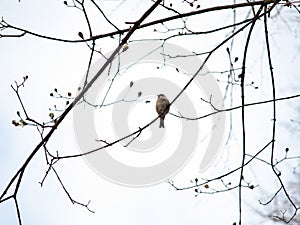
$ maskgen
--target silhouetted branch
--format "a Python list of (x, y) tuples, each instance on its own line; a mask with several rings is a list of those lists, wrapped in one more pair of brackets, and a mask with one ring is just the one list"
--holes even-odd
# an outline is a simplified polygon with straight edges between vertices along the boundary
[[(54, 132), (64, 119), (71, 110), (79, 101), (103, 72), (114, 58), (115, 56), (120, 50), (130, 37), (141, 24), (152, 12), (158, 5), (162, 0), (157, 0), (141, 17), (140, 19), (136, 21), (132, 28), (130, 29), (126, 35), (121, 41), (117, 48), (115, 49), (111, 55), (98, 72), (86, 85), (74, 100), (57, 119), (55, 123), (50, 130), (34, 149), (31, 153), (27, 158), (16, 174), (13, 176), (3, 192), (0, 197), (0, 203), (11, 198), (5, 198), (5, 196), (11, 187), (14, 182), (16, 182), (16, 184), (13, 197), (17, 203), (16, 198), (24, 172), (27, 167), (29, 163), (42, 146), (44, 146), (49, 140)], [(19, 86), (16, 82), (16, 87), (15, 91), (18, 95), (18, 88), (24, 84), (24, 83), (27, 78)], [(56, 172), (57, 177), (65, 191), (66, 190)], [(21, 99), (20, 102), (26, 114), (25, 108), (22, 104)], [(55, 159), (59, 159), (58, 154), (56, 157), (52, 157)], [(78, 202), (74, 201), (70, 198), (72, 202), (78, 204)], [(20, 212), (17, 204), (16, 204), (17, 211)], [(21, 220), (19, 216), (19, 224), (21, 225)], [(4, 24), (2, 20), (1, 26)], [(51, 169), (55, 171), (53, 167)], [(68, 196), (70, 197), (67, 191)], [(88, 203), (86, 206), (88, 207)]]
[[(183, 57), (203, 56), (204, 60), (195, 73), (191, 74), (189, 80), (171, 101), (170, 106), (182, 95), (200, 73), (212, 55), (229, 41), (231, 47), (226, 48), (229, 61), (228, 71), (212, 72), (208, 74), (230, 72), (226, 80), (216, 80), (226, 85), (224, 99), (231, 98), (230, 106), (226, 109), (216, 107), (212, 102), (213, 95), (208, 99), (199, 98), (211, 107), (213, 112), (192, 118), (184, 116), (181, 112), (177, 114), (169, 113), (177, 118), (191, 120), (199, 120), (223, 112), (231, 112), (237, 109), (241, 109), (242, 140), (241, 158), (237, 167), (227, 172), (208, 179), (204, 178), (192, 180), (192, 185), (184, 187), (179, 187), (170, 179), (169, 184), (176, 190), (193, 190), (197, 196), (203, 194), (214, 194), (227, 192), (238, 189), (239, 224), (242, 224), (242, 211), (243, 189), (254, 189), (260, 185), (244, 178), (244, 170), (252, 161), (256, 160), (266, 164), (273, 172), (280, 185), (278, 189), (266, 203), (258, 202), (262, 205), (267, 205), (274, 201), (280, 193), (284, 194), (286, 200), (293, 209), (292, 215), (287, 215), (285, 210), (273, 217), (287, 223), (293, 221), (299, 209), (298, 202), (292, 198), (289, 190), (282, 180), (279, 164), (288, 160), (299, 159), (300, 156), (288, 156), (288, 150), (283, 158), (275, 159), (276, 117), (277, 102), (298, 98), (300, 94), (278, 98), (276, 94), (275, 79), (271, 56), (268, 29), (268, 21), (272, 10), (279, 4), (286, 7), (293, 7), (299, 12), (298, 8), (295, 4), (299, 1), (285, 1), (281, 3), (279, 0), (249, 1), (242, 3), (237, 3), (200, 9), (200, 5), (188, 13), (181, 13), (163, 0), (153, 1), (153, 5), (136, 21), (129, 21), (125, 22), (130, 28), (119, 29), (105, 14), (96, 1), (90, 0), (91, 5), (98, 11), (112, 30), (102, 34), (95, 34), (89, 15), (86, 0), (63, 1), (66, 6), (78, 9), (83, 14), (88, 31), (87, 38), (81, 32), (77, 33), (80, 39), (71, 40), (44, 35), (11, 25), (2, 18), (0, 22), (0, 38), (19, 38), (29, 35), (49, 40), (68, 43), (85, 43), (90, 51), (88, 58), (84, 84), (80, 87), (78, 96), (73, 97), (69, 91), (67, 95), (59, 93), (56, 88), (50, 96), (67, 102), (62, 108), (54, 106), (51, 111), (63, 112), (58, 116), (54, 116), (53, 112), (49, 114), (51, 120), (45, 123), (34, 120), (27, 110), (20, 94), (20, 88), (24, 87), (27, 76), (23, 77), (22, 83), (16, 82), (11, 86), (16, 95), (23, 111), (17, 113), (20, 121), (12, 120), (15, 126), (22, 126), (31, 125), (38, 130), (40, 137), (40, 141), (32, 151), (8, 183), (0, 197), (0, 204), (9, 200), (14, 200), (19, 225), (22, 225), (21, 214), (17, 197), (24, 173), (26, 169), (39, 150), (43, 147), (47, 169), (39, 184), (43, 185), (50, 172), (54, 172), (55, 176), (71, 203), (85, 207), (88, 211), (95, 213), (89, 208), (90, 201), (86, 204), (74, 200), (56, 169), (56, 165), (66, 159), (82, 157), (105, 149), (123, 141), (128, 141), (123, 147), (127, 147), (140, 136), (142, 132), (158, 119), (159, 115), (134, 131), (116, 140), (108, 141), (100, 139), (96, 140), (104, 145), (94, 149), (87, 149), (85, 153), (77, 154), (60, 155), (57, 150), (54, 154), (46, 148), (48, 142), (56, 130), (75, 106), (81, 103), (85, 103), (89, 106), (96, 108), (113, 105), (122, 102), (134, 102), (139, 101), (139, 97), (135, 99), (128, 99), (127, 97), (133, 82), (122, 98), (111, 102), (106, 102), (112, 88), (115, 78), (120, 74), (121, 54), (129, 42), (144, 41), (149, 40), (163, 42), (158, 48), (164, 49), (164, 45), (173, 38), (206, 35), (230, 29), (224, 38), (220, 40), (209, 50), (194, 51), (186, 55), (172, 55), (162, 52), (165, 66), (168, 59)], [(256, 89), (253, 83), (245, 83), (246, 68), (250, 39), (256, 23), (260, 18), (264, 18), (264, 35), (272, 87), (272, 99), (250, 103), (245, 103), (245, 87), (249, 86)], [(247, 107), (260, 105), (272, 103), (273, 119), (272, 136), (265, 146), (253, 155), (248, 153), (246, 130), (247, 124), (245, 115)], [(188, 18), (211, 12), (218, 12), (224, 10), (233, 10), (233, 22), (206, 30), (199, 30), (188, 26)], [(98, 105), (91, 103), (84, 97), (91, 87), (107, 68), (111, 82), (102, 102)], [(241, 68), (235, 68), (234, 63), (239, 59), (233, 57), (232, 52), (235, 37), (247, 28), (246, 40), (243, 51), (243, 60)], [(162, 35), (158, 38), (130, 40), (135, 31), (155, 25), (161, 25), (152, 32)], [(105, 56), (101, 51), (96, 49), (97, 41), (107, 37), (112, 38), (118, 45), (109, 56)], [(144, 23), (145, 19), (158, 7), (161, 7), (174, 15)], [(92, 62), (97, 52), (106, 60), (95, 76), (89, 78)], [(240, 86), (241, 100), (240, 105), (233, 107), (233, 87)], [(237, 22), (237, 12), (239, 8), (251, 8), (244, 20)], [(268, 160), (258, 155), (270, 148), (270, 159)], [(113, 60), (117, 60), (118, 67), (116, 72), (111, 70)], [(179, 20), (180, 24), (172, 28), (167, 22)], [(189, 4), (193, 9), (196, 1), (183, 0), (183, 4)], [(226, 182), (232, 175), (236, 175), (239, 179), (234, 182)], [(231, 133), (228, 134), (227, 143), (231, 137)], [(236, 75), (238, 70), (242, 70), (240, 75)], [(13, 190), (13, 194), (8, 194), (9, 190)], [(234, 122), (231, 117), (230, 123)]]

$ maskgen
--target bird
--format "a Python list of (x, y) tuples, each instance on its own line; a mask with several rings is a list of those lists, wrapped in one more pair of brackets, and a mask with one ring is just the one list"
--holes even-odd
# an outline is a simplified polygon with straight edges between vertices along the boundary
[(159, 94), (156, 102), (156, 111), (158, 114), (160, 118), (160, 121), (159, 128), (164, 128), (164, 120), (166, 115), (169, 111), (170, 105), (170, 103), (166, 96), (163, 94)]

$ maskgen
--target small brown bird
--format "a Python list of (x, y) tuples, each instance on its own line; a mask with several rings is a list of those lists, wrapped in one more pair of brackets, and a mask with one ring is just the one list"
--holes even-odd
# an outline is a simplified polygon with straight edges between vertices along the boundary
[(169, 111), (170, 103), (168, 99), (167, 99), (165, 95), (161, 94), (159, 94), (156, 103), (156, 111), (159, 115), (160, 119), (160, 123), (159, 128), (164, 128), (164, 120), (166, 115)]

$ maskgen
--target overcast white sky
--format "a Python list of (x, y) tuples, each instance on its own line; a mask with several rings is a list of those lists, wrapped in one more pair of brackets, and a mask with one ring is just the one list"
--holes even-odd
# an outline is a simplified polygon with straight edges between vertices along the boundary
[[(22, 215), (23, 224), (61, 225), (66, 224), (107, 224), (111, 225), (124, 224), (128, 225), (151, 224), (163, 225), (170, 224), (176, 225), (187, 224), (231, 224), (238, 220), (238, 207), (237, 190), (229, 193), (194, 197), (194, 191), (176, 191), (167, 183), (141, 188), (124, 187), (107, 181), (98, 175), (81, 159), (67, 160), (59, 164), (57, 168), (66, 187), (75, 200), (86, 203), (91, 199), (90, 208), (97, 213), (93, 214), (78, 205), (73, 206), (52, 172), (42, 188), (38, 183), (42, 179), (47, 169), (42, 150), (30, 164), (25, 173), (18, 197)], [(30, 76), (26, 85), (21, 91), (22, 97), (30, 115), (37, 120), (48, 120), (49, 108), (55, 104), (63, 106), (65, 102), (50, 98), (49, 94), (55, 87), (63, 93), (75, 92), (86, 70), (89, 51), (84, 44), (59, 43), (26, 35), (22, 38), (0, 39), (0, 62), (1, 68), (0, 99), (2, 108), (0, 120), (1, 127), (0, 132), (0, 192), (5, 186), (13, 175), (39, 141), (39, 136), (34, 128), (15, 128), (10, 122), (17, 118), (16, 111), (22, 111), (17, 98), (10, 86), (15, 80), (20, 81), (24, 75)], [(88, 33), (81, 13), (77, 10), (65, 7), (62, 1), (21, 0), (21, 1), (2, 0), (0, 4), (0, 15), (9, 23), (41, 34), (69, 39), (78, 39), (77, 32)], [(271, 37), (278, 96), (286, 96), (299, 93), (297, 89), (298, 65), (300, 65), (296, 32), (287, 32), (289, 28), (275, 20), (271, 25)], [(206, 174), (198, 174), (197, 167), (198, 159), (193, 158), (190, 164), (173, 179), (180, 185), (189, 185), (189, 181), (197, 176), (215, 175), (220, 172), (237, 165), (241, 144), (239, 130), (240, 110), (233, 113), (234, 122), (234, 134), (230, 148), (222, 148), (216, 162)], [(254, 34), (253, 50), (249, 52), (249, 74), (259, 89), (248, 88), (247, 102), (271, 99), (270, 85), (265, 62), (262, 31), (262, 20)], [(272, 134), (268, 130), (271, 126), (271, 112), (268, 105), (249, 109), (247, 129), (249, 151), (255, 152), (264, 146)], [(124, 21), (135, 21), (152, 3), (148, 1), (140, 0), (110, 1), (103, 1), (102, 7), (113, 22), (124, 28)], [(284, 126), (289, 124), (289, 118), (298, 119), (295, 102), (279, 103), (280, 107), (278, 111), (279, 122), (278, 141), (278, 149), (290, 148), (296, 150), (297, 143), (289, 140), (300, 138), (298, 134), (290, 134)], [(72, 115), (69, 115), (53, 136), (48, 146), (53, 152), (57, 150), (63, 154), (79, 152), (73, 130)], [(258, 176), (257, 171), (266, 169), (262, 164), (256, 163), (253, 169), (246, 170), (247, 175), (262, 187), (273, 191), (277, 189), (273, 187), (275, 179), (269, 178), (267, 172)], [(12, 200), (0, 205), (0, 224), (17, 224), (16, 212)], [(219, 25), (231, 21), (230, 11), (217, 14), (213, 13), (198, 24), (205, 30), (211, 28), (214, 23)], [(210, 71), (218, 71), (228, 67), (225, 47), (206, 64)], [(225, 33), (209, 38), (199, 39), (199, 50), (204, 45), (208, 46), (206, 50), (217, 43), (215, 37), (221, 41)], [(249, 207), (244, 205), (244, 224), (255, 224), (261, 220), (257, 217), (252, 221), (253, 215)], [(246, 36), (245, 32), (237, 38), (233, 54), (241, 58), (242, 47)], [(97, 46), (105, 52), (111, 51), (117, 42), (103, 41)], [(174, 43), (193, 52), (193, 46), (186, 42), (174, 41)], [(95, 33), (106, 33), (110, 27), (104, 25), (95, 28)], [(254, 194), (245, 189), (245, 198), (253, 198), (259, 196), (260, 192)], [(145, 37), (153, 28), (138, 34), (135, 39)], [(93, 19), (97, 22), (96, 11), (92, 11)], [(257, 204), (258, 198), (246, 202)], [(204, 142), (198, 144), (199, 150), (203, 149)], [(165, 68), (169, 76), (172, 72), (171, 68)], [(141, 68), (136, 68), (136, 73), (144, 72)], [(174, 120), (168, 117), (166, 123)], [(151, 15), (149, 20), (157, 18)], [(237, 18), (244, 18), (241, 13)], [(156, 70), (146, 72), (151, 74)], [(200, 133), (205, 137), (205, 131)], [(294, 22), (290, 28), (294, 29)], [(225, 85), (220, 83), (221, 89)]]

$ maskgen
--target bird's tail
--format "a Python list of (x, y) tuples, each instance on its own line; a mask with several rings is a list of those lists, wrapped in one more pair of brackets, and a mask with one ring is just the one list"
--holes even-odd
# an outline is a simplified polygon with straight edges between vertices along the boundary
[(164, 128), (164, 119), (162, 118), (160, 118), (160, 123), (159, 128)]

